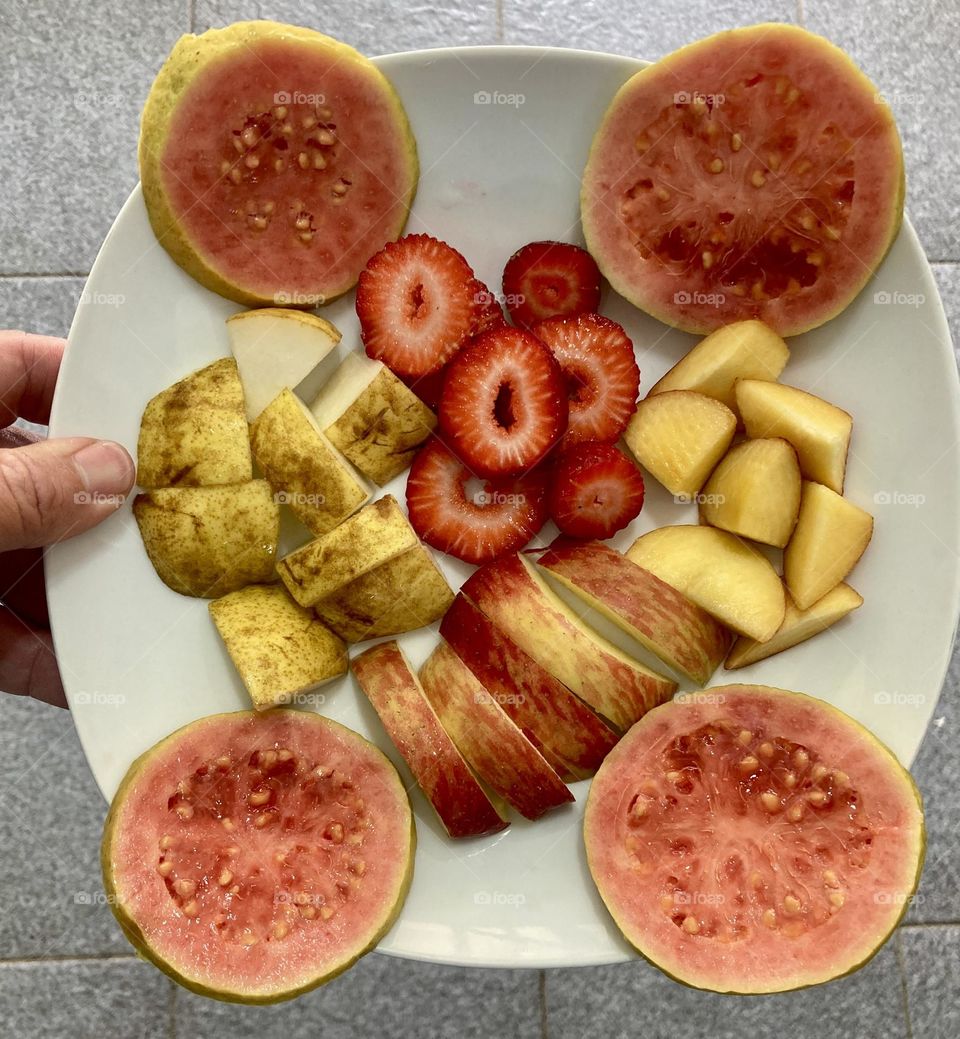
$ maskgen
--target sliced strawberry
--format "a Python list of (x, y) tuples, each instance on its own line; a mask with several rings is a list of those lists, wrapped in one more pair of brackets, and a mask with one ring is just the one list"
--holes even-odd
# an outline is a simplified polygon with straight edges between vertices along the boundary
[(356, 308), (360, 322), (362, 339), (369, 356), (380, 360), (401, 377), (415, 379), (438, 370), (453, 356), (472, 333), (477, 319), (476, 282), (471, 268), (462, 255), (450, 246), (429, 236), (416, 234), (389, 243), (369, 261), (358, 282)]
[(640, 377), (632, 342), (619, 323), (594, 313), (565, 318), (552, 318), (535, 325), (531, 330), (551, 351), (561, 367), (567, 384), (569, 401), (569, 424), (562, 443), (567, 445), (588, 440), (611, 443), (617, 440), (626, 427), (635, 409)]
[(567, 243), (544, 241), (530, 243), (513, 254), (506, 264), (503, 274), (503, 291), (508, 311), (515, 324), (523, 328), (530, 328), (533, 324), (555, 316), (566, 316), (597, 311), (600, 298), (600, 272), (593, 258), (583, 249)]
[(446, 365), (440, 369), (418, 378), (407, 378), (403, 380), (412, 391), (430, 408), (435, 412), (437, 411), (446, 374), (447, 367)]
[(561, 371), (548, 349), (532, 334), (508, 326), (483, 334), (461, 350), (449, 365), (438, 412), (440, 428), (448, 445), (479, 476), (518, 474), (532, 468), (544, 457), (566, 429), (568, 408), (566, 390)]
[(563, 450), (554, 464), (549, 496), (550, 516), (562, 532), (573, 537), (605, 539), (624, 527), (640, 513), (644, 499), (644, 485), (642, 475), (638, 467), (612, 444), (584, 442)]
[(436, 548), (473, 564), (480, 564), (520, 549), (540, 530), (547, 518), (547, 470), (543, 467), (518, 477), (501, 478), (484, 482), (473, 480), (470, 470), (437, 439), (431, 439), (416, 456), (408, 478), (406, 496), (410, 522), (423, 540)]

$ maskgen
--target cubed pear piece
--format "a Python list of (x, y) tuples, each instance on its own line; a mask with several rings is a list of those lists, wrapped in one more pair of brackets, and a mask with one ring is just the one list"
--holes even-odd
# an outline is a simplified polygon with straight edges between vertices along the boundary
[(789, 359), (789, 350), (783, 339), (765, 324), (757, 320), (744, 320), (721, 327), (699, 342), (651, 388), (647, 396), (680, 389), (693, 390), (719, 400), (736, 413), (734, 385), (737, 379), (777, 380)]
[(707, 482), (700, 497), (700, 516), (702, 522), (762, 543), (782, 548), (787, 544), (796, 523), (799, 509), (802, 480), (795, 450), (787, 441), (779, 438), (747, 440), (731, 448), (718, 465)]
[(263, 411), (251, 427), (251, 440), (254, 457), (282, 503), (287, 504), (313, 534), (322, 535), (344, 520), (369, 499), (370, 494), (355, 473), (319, 430), (311, 413), (290, 389), (284, 389)]
[(209, 604), (210, 614), (256, 709), (261, 710), (292, 702), (347, 671), (348, 659), (345, 644), (309, 612), (295, 604), (280, 585), (251, 585), (220, 598)]
[(821, 483), (840, 494), (843, 489), (846, 460), (852, 428), (852, 418), (847, 412), (803, 390), (781, 384), (749, 379), (738, 382), (736, 387), (737, 403), (748, 437), (756, 439), (779, 437), (787, 440), (796, 450), (802, 475), (807, 479)]
[(195, 372), (153, 397), (144, 410), (138, 439), (137, 480), (143, 488), (174, 486), (207, 486), (237, 484), (252, 480), (253, 472), (243, 394), (235, 360), (225, 358)]
[(847, 584), (840, 583), (805, 611), (799, 609), (787, 593), (785, 617), (780, 629), (768, 642), (762, 643), (743, 637), (738, 638), (731, 650), (724, 665), (726, 670), (738, 669), (793, 647), (823, 631), (863, 604), (863, 598)]
[(394, 497), (389, 495), (365, 506), (330, 531), (282, 558), (276, 567), (292, 598), (302, 607), (310, 607), (340, 591), (358, 578), (419, 544), (419, 539)]
[(315, 612), (330, 627), (348, 642), (353, 643), (414, 630), (434, 622), (444, 614), (454, 600), (453, 592), (426, 546), (420, 544), (359, 577), (340, 591), (316, 605)]
[(293, 389), (309, 376), (340, 341), (342, 335), (331, 323), (322, 318), (302, 311), (280, 308), (262, 308), (233, 314), (226, 322), (232, 352), (237, 364), (245, 398), (247, 419), (252, 423), (283, 388)]
[(804, 481), (799, 516), (793, 535), (784, 552), (784, 580), (798, 608), (804, 611), (845, 579), (863, 554), (872, 536), (874, 522), (871, 515), (822, 484)]
[(210, 598), (221, 596), (249, 584), (274, 581), (279, 530), (279, 509), (267, 481), (257, 480), (238, 485), (219, 487), (180, 487), (160, 488), (137, 495), (133, 504), (133, 512), (148, 555), (158, 575), (173, 590), (185, 595)]
[(348, 354), (310, 407), (319, 426), (331, 442), (364, 476), (381, 486), (408, 468), (416, 452), (437, 425), (436, 416), (400, 379), (383, 364), (358, 351)]
[(639, 403), (624, 435), (625, 442), (642, 466), (676, 497), (688, 500), (694, 497), (729, 447), (736, 429), (736, 417), (728, 407), (714, 399), (697, 392), (685, 390), (675, 390), (648, 397)]
[(677, 525), (659, 528), (639, 537), (626, 553), (627, 558), (660, 578), (733, 630), (764, 643), (776, 633), (783, 621), (785, 610), (785, 596), (780, 578), (766, 558), (756, 549), (727, 532), (707, 526)]

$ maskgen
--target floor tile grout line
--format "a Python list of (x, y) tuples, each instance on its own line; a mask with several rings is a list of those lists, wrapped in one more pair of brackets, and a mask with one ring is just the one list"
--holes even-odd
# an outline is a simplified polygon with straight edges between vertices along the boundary
[(109, 953), (73, 954), (30, 956), (6, 958), (0, 958), (0, 969), (11, 967), (36, 965), (57, 964), (140, 961), (140, 957), (132, 953)]
[(495, 0), (495, 17), (497, 42), (502, 45), (505, 39), (504, 28), (504, 7), (506, 0)]
[(88, 278), (90, 271), (52, 271), (50, 272), (12, 272), (0, 273), (0, 281), (5, 280), (27, 280), (34, 279), (38, 280), (47, 279), (61, 279)]
[(168, 1035), (169, 1039), (176, 1039), (177, 1034), (176, 1019), (176, 1014), (177, 994), (179, 986), (171, 980), (168, 979), (170, 990), (168, 1002)]
[(804, 4), (804, 0), (796, 0), (796, 12), (798, 23), (801, 27), (806, 27), (806, 17)]
[(893, 947), (900, 979), (901, 999), (906, 1031), (906, 1039), (912, 1039), (913, 1032), (909, 1006), (909, 998), (904, 955), (899, 932), (894, 935)]

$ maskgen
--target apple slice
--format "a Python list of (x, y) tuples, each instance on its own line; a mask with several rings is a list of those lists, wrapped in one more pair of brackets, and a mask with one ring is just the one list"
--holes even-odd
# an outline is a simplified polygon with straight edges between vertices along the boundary
[(738, 638), (725, 661), (725, 670), (738, 669), (793, 647), (823, 631), (863, 604), (863, 598), (846, 583), (840, 583), (806, 610), (799, 610), (788, 593), (784, 621), (777, 633), (766, 644), (742, 637)]
[(737, 410), (734, 388), (737, 379), (753, 379), (776, 381), (789, 359), (789, 350), (783, 339), (759, 320), (744, 320), (719, 328), (697, 344), (650, 389), (648, 397), (668, 391), (684, 389), (697, 391), (723, 403), (733, 411)]
[(593, 774), (619, 738), (586, 704), (555, 679), (499, 629), (463, 594), (459, 594), (441, 622), (440, 633), (470, 670), (563, 778), (585, 779)]
[(218, 486), (243, 483), (252, 479), (253, 473), (242, 389), (235, 361), (227, 357), (189, 375), (152, 398), (144, 410), (138, 439), (137, 482), (145, 489), (172, 486)]
[(359, 350), (348, 354), (314, 401), (311, 408), (319, 426), (331, 442), (367, 478), (382, 486), (409, 467), (417, 450), (437, 426), (436, 416), (389, 368)]
[(799, 516), (793, 535), (784, 552), (784, 580), (798, 608), (805, 610), (845, 579), (863, 554), (872, 536), (874, 522), (872, 516), (822, 484), (804, 480)]
[(786, 440), (779, 438), (763, 438), (744, 442), (731, 448), (718, 465), (704, 487), (700, 499), (700, 521), (762, 543), (781, 548), (787, 544), (797, 520), (801, 493), (801, 474), (795, 450)]
[(627, 729), (647, 711), (671, 698), (677, 687), (677, 683), (645, 667), (591, 629), (571, 608), (552, 592), (530, 562), (520, 554), (504, 557), (480, 568), (464, 583), (461, 590), (484, 614), (542, 667), (618, 728)]
[(802, 475), (806, 478), (820, 483), (840, 494), (843, 490), (845, 468), (853, 421), (848, 413), (814, 395), (797, 388), (776, 383), (748, 379), (736, 383), (737, 404), (748, 436), (753, 439), (781, 437), (789, 442), (796, 450)]
[(453, 593), (428, 548), (421, 543), (359, 577), (344, 588), (315, 606), (316, 614), (346, 641), (352, 643), (413, 630), (432, 623), (443, 615), (453, 600)]
[(643, 535), (635, 541), (626, 554), (628, 558), (669, 584), (733, 630), (762, 642), (771, 639), (783, 622), (785, 607), (783, 586), (773, 567), (759, 551), (731, 534), (708, 526), (678, 525), (660, 528)]
[(736, 417), (730, 409), (711, 397), (688, 390), (673, 390), (648, 397), (639, 403), (624, 434), (624, 440), (642, 466), (674, 496), (690, 500), (697, 494), (715, 466), (727, 451), (736, 430)]
[(476, 773), (526, 818), (536, 819), (549, 810), (574, 800), (573, 795), (556, 772), (446, 642), (441, 641), (421, 668), (419, 676), (425, 694), (447, 732)]
[(247, 420), (252, 423), (283, 388), (294, 389), (316, 369), (341, 340), (339, 329), (323, 318), (297, 310), (278, 308), (264, 308), (239, 312), (227, 319), (226, 324), (232, 352), (237, 364), (245, 398)]
[(478, 836), (502, 831), (508, 824), (505, 805), (490, 798), (436, 715), (417, 677), (397, 643), (392, 641), (376, 645), (353, 659), (352, 666), (361, 690), (373, 706), (385, 728), (451, 838)]
[(293, 702), (347, 671), (348, 661), (345, 643), (308, 612), (296, 604), (279, 585), (250, 585), (209, 603), (208, 610), (256, 709), (261, 710)]
[(595, 609), (652, 652), (669, 667), (700, 685), (706, 684), (727, 653), (731, 640), (731, 633), (708, 613), (662, 580), (601, 542), (582, 542), (561, 537), (554, 541), (538, 563), (586, 604)]
[(342, 590), (358, 578), (419, 544), (419, 539), (393, 495), (388, 495), (365, 506), (331, 530), (282, 558), (277, 565), (278, 573), (292, 596), (302, 607), (310, 607)]
[(147, 554), (159, 577), (171, 589), (183, 595), (215, 599), (246, 585), (273, 582), (279, 531), (279, 510), (267, 481), (255, 480), (240, 485), (203, 487), (186, 486), (159, 488), (137, 495), (133, 503), (133, 511)]
[(355, 473), (318, 429), (311, 413), (290, 389), (285, 388), (261, 413), (251, 427), (251, 441), (254, 457), (282, 504), (287, 504), (313, 534), (322, 536), (370, 499), (370, 493)]

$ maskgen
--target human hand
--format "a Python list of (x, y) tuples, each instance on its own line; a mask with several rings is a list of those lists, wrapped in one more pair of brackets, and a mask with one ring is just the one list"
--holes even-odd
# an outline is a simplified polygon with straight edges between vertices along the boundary
[(64, 340), (14, 331), (0, 331), (0, 690), (33, 697), (65, 707), (66, 703), (49, 631), (43, 580), (42, 547), (69, 538), (98, 524), (118, 508), (134, 482), (135, 466), (127, 451), (119, 444), (82, 437), (41, 440), (11, 425), (17, 418), (40, 424), (46, 424), (65, 344)]

